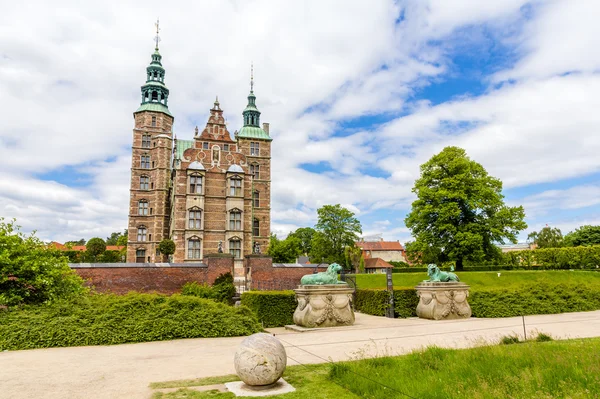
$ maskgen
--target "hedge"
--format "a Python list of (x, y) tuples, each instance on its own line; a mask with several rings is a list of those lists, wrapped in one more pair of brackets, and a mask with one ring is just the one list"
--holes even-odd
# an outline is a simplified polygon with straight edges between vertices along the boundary
[[(528, 284), (517, 287), (499, 289), (471, 290), (468, 300), (472, 310), (473, 317), (492, 318), (539, 314), (551, 314), (567, 312), (589, 311), (600, 309), (600, 286), (596, 284), (571, 284), (567, 283), (559, 284), (539, 283), (541, 284)], [(384, 316), (389, 298), (387, 290), (367, 289), (358, 289), (356, 297), (356, 310), (362, 313), (380, 316)], [(396, 317), (415, 317), (418, 300), (415, 289), (411, 288), (394, 290), (394, 304)]]
[(204, 283), (190, 282), (186, 283), (182, 288), (182, 295), (195, 296), (201, 298), (212, 299), (216, 301), (229, 304), (233, 304), (232, 298), (236, 295), (236, 291), (231, 273), (226, 273), (218, 276), (215, 281), (212, 287), (209, 285)]
[(44, 305), (32, 305), (0, 311), (0, 351), (53, 347), (62, 347), (88, 345), (102, 345), (167, 340), (183, 338), (224, 337), (249, 335), (261, 331), (260, 324), (252, 311), (245, 307), (234, 307), (206, 299), (191, 296), (130, 293), (122, 296), (110, 294), (92, 295), (68, 301), (58, 301)]
[(287, 291), (248, 291), (243, 293), (241, 297), (241, 304), (251, 309), (256, 315), (265, 328), (272, 327), (278, 327), (293, 324), (293, 314), (297, 306), (294, 291), (289, 290)]

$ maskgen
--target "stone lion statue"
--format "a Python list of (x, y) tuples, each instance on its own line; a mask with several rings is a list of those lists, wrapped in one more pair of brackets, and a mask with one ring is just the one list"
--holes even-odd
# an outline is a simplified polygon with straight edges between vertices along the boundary
[(458, 282), (460, 281), (458, 277), (455, 273), (442, 271), (439, 268), (436, 264), (429, 264), (427, 268), (427, 272), (430, 279), (424, 281), (429, 282), (452, 282), (450, 281)]
[(336, 263), (331, 263), (328, 267), (327, 271), (315, 274), (311, 274), (305, 275), (301, 278), (301, 285), (312, 285), (335, 284), (346, 284), (345, 282), (339, 281), (338, 282), (337, 273), (342, 270), (342, 266)]

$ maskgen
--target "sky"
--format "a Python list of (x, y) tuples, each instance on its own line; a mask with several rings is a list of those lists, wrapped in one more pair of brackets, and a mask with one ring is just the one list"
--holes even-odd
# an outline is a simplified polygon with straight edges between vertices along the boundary
[(600, 28), (598, 0), (527, 1), (523, 0), (307, 0), (299, 2), (258, 0), (128, 1), (89, 2), (57, 0), (4, 3), (0, 22), (0, 217), (15, 218), (25, 232), (36, 230), (40, 239), (61, 241), (108, 236), (127, 227), (133, 115), (141, 100), (140, 89), (154, 48), (155, 20), (160, 17), (160, 49), (170, 91), (169, 108), (175, 118), (174, 131), (179, 139), (192, 139), (195, 126), (204, 127), (217, 94), (231, 133), (240, 127), (249, 87), (250, 64), (254, 64), (255, 92), (262, 122), (269, 122), (272, 141), (272, 231), (282, 237), (299, 227), (314, 226), (319, 206), (339, 203), (353, 211), (362, 224), (364, 234), (405, 242), (412, 237), (403, 222), (415, 197), (411, 191), (421, 165), (448, 145), (460, 146), (492, 175), (502, 180), (506, 203), (524, 206), (528, 227), (519, 237), (548, 225), (566, 232), (585, 224), (600, 224)]

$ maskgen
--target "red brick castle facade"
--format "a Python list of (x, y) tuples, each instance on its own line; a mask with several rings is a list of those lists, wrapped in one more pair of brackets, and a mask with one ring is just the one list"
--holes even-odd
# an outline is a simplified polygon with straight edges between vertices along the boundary
[(158, 250), (159, 243), (166, 238), (172, 239), (177, 246), (172, 261), (178, 263), (199, 262), (208, 254), (222, 252), (234, 255), (236, 270), (241, 271), (243, 256), (253, 253), (256, 245), (263, 251), (267, 248), (270, 231), (271, 140), (268, 123), (260, 126), (260, 112), (256, 106), (252, 80), (247, 106), (243, 112), (244, 122), (242, 127), (231, 136), (227, 128), (219, 102), (215, 102), (205, 127), (200, 133), (197, 127), (192, 140), (181, 140), (174, 137), (173, 128), (174, 118), (168, 108), (169, 91), (164, 82), (165, 72), (157, 46), (147, 69), (147, 81), (141, 88), (142, 103), (134, 113), (128, 237), (127, 262), (147, 263), (162, 262), (167, 259)]

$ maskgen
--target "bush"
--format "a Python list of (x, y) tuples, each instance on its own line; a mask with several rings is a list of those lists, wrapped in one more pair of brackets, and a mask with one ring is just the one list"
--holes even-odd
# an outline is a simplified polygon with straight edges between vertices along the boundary
[(297, 306), (294, 291), (251, 291), (242, 293), (241, 303), (249, 308), (257, 315), (260, 322), (266, 327), (278, 327), (286, 325), (293, 324), (293, 314)]
[(0, 218), (0, 305), (12, 306), (24, 303), (27, 304), (42, 303), (50, 300), (75, 296), (86, 292), (82, 279), (69, 268), (67, 258), (59, 251), (46, 245), (33, 235), (25, 236), (13, 222), (5, 223), (3, 218)]
[[(468, 301), (471, 307), (473, 316), (485, 318), (510, 317), (523, 315), (546, 314), (596, 310), (600, 309), (600, 288), (599, 284), (534, 282), (506, 288), (496, 288), (475, 290), (471, 289)], [(358, 289), (356, 296), (356, 310), (366, 314), (384, 316), (389, 298), (387, 291), (379, 289)], [(394, 307), (396, 317), (416, 317), (416, 308), (418, 304), (418, 299), (415, 289), (411, 288), (394, 289)]]
[(35, 348), (117, 344), (132, 342), (144, 342), (185, 338), (226, 337), (248, 335), (262, 330), (255, 315), (246, 307), (232, 307), (209, 300), (190, 296), (129, 293), (123, 296), (108, 294), (85, 296), (70, 300), (61, 300), (49, 304), (33, 306), (25, 306), (20, 309), (11, 309), (0, 314), (0, 350), (15, 350)]
[(225, 273), (217, 277), (212, 287), (204, 283), (190, 282), (186, 283), (182, 288), (182, 294), (184, 295), (200, 297), (201, 298), (212, 299), (216, 301), (225, 303), (232, 304), (232, 299), (235, 295), (236, 291), (231, 273)]

